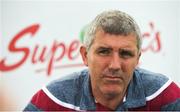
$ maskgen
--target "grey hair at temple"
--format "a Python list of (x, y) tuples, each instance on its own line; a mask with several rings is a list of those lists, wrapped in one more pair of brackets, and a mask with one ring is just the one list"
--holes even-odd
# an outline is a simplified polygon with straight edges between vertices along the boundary
[(88, 27), (85, 33), (85, 37), (83, 43), (86, 47), (87, 52), (90, 48), (94, 40), (96, 32), (101, 29), (105, 32), (110, 34), (121, 35), (127, 36), (127, 35), (131, 34), (131, 33), (135, 35), (137, 40), (137, 45), (138, 51), (140, 51), (142, 43), (142, 38), (141, 33), (139, 27), (132, 17), (129, 15), (125, 13), (118, 10), (112, 10), (108, 11), (105, 11), (98, 15), (97, 16), (88, 26)]

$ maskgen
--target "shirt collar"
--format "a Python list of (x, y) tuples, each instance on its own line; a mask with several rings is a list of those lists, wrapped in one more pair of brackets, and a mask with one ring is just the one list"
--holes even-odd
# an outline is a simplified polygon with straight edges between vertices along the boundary
[(146, 99), (143, 86), (142, 83), (142, 81), (140, 77), (140, 74), (135, 71), (133, 75), (133, 77), (129, 84), (127, 93), (126, 97), (126, 101), (124, 103), (127, 109), (128, 108), (133, 108), (140, 107), (146, 105)]
[[(123, 99), (123, 103), (118, 106), (117, 110), (122, 110), (122, 108), (133, 108), (140, 107), (146, 105), (146, 99), (143, 86), (142, 85), (142, 81), (140, 77), (140, 74), (135, 71), (133, 75), (133, 77), (129, 84), (127, 93)], [(90, 76), (88, 70), (87, 70), (85, 74), (86, 74), (86, 75), (83, 82), (83, 92), (80, 104), (80, 109), (83, 110), (94, 110), (96, 109), (96, 105), (95, 100), (92, 94), (91, 89), (90, 80)]]
[(90, 75), (88, 71), (88, 69), (85, 73), (85, 77), (83, 83), (83, 90), (82, 97), (80, 103), (80, 109), (83, 110), (96, 110), (96, 106), (94, 98), (91, 91), (90, 79)]

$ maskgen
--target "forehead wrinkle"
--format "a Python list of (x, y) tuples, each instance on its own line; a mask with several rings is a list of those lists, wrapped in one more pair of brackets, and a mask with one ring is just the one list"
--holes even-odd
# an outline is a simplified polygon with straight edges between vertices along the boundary
[(112, 46), (105, 43), (103, 43), (97, 47), (97, 49), (102, 48), (106, 48), (113, 51), (117, 52), (122, 51), (128, 51), (135, 52), (137, 50), (134, 48), (125, 47), (121, 48), (115, 48)]
[[(134, 48), (134, 45), (132, 42), (133, 42), (135, 38), (135, 42), (136, 40), (136, 39), (133, 34), (127, 35), (129, 36), (120, 35), (116, 35), (107, 33), (101, 30), (99, 31), (97, 31), (94, 39), (92, 45), (93, 46), (95, 45), (96, 48), (100, 46), (107, 47), (119, 50), (120, 48), (127, 49), (131, 49), (135, 50), (136, 48)], [(121, 38), (120, 40), (117, 38)], [(135, 45), (137, 47), (136, 44)]]

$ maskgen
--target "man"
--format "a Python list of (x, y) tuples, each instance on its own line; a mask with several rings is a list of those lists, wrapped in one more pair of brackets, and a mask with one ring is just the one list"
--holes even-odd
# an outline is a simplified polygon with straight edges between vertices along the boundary
[(65, 78), (59, 79), (51, 83), (35, 94), (30, 102), (24, 110), (42, 110), (46, 111), (51, 110), (94, 110), (98, 111), (102, 110), (106, 111), (111, 110), (180, 110), (180, 90), (178, 86), (164, 75), (159, 74), (151, 72), (138, 68), (137, 67), (138, 62), (141, 54), (141, 34), (138, 26), (134, 20), (130, 16), (123, 12), (115, 10), (110, 11), (106, 11), (97, 16), (91, 23), (88, 28), (85, 37), (84, 44), (80, 47), (80, 51), (84, 64), (89, 68), (78, 73), (74, 73)]

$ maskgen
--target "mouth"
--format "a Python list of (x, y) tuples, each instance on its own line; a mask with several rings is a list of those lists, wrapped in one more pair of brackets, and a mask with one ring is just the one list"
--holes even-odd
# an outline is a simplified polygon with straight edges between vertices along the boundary
[(111, 76), (110, 75), (102, 77), (107, 81), (113, 82), (117, 82), (122, 81), (122, 77), (116, 76)]
[(118, 76), (104, 76), (104, 78), (108, 78), (112, 79), (121, 78)]

